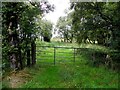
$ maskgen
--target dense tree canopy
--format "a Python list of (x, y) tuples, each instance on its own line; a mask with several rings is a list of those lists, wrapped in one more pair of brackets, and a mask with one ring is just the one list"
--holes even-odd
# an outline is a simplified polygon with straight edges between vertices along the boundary
[(118, 41), (120, 36), (118, 33), (120, 32), (119, 28), (119, 19), (120, 21), (119, 15), (120, 3), (104, 3), (93, 2), (89, 3), (75, 3), (71, 4), (71, 8), (74, 8), (73, 22), (72, 24), (74, 29), (76, 33), (75, 33), (78, 39), (77, 39), (79, 43), (82, 42), (86, 42), (86, 40), (89, 40), (95, 42), (96, 40), (98, 44), (105, 45), (110, 45), (115, 48), (120, 48), (118, 44), (120, 42)]
[(3, 54), (2, 52), (3, 60), (3, 65), (7, 66), (8, 64), (12, 69), (16, 70), (17, 69), (21, 69), (25, 66), (28, 65), (26, 66), (34, 65), (36, 61), (35, 62), (36, 54), (35, 56), (36, 48), (35, 41), (36, 39), (38, 30), (37, 29), (36, 22), (38, 15), (41, 17), (45, 16), (44, 15), (44, 13), (48, 13), (49, 11), (53, 11), (54, 7), (47, 2), (46, 1), (43, 1), (39, 2), (3, 2), (2, 9), (3, 13), (2, 16), (3, 20), (2, 23), (3, 31), (2, 35), (3, 39), (2, 48)]
[(80, 44), (83, 43), (87, 43), (96, 44), (108, 47), (112, 49), (117, 50), (117, 52), (112, 52), (109, 54), (113, 60), (113, 61), (117, 63), (119, 62), (120, 54), (119, 52), (120, 48), (120, 24), (119, 26), (120, 20), (120, 3), (102, 2), (78, 2), (76, 3), (71, 3), (71, 7), (69, 7), (73, 10), (71, 12), (66, 15), (68, 16), (60, 17), (59, 19), (56, 26), (58, 30), (58, 31), (64, 39), (65, 42), (68, 42), (69, 40), (73, 41), (72, 40), (74, 37), (74, 41), (78, 41), (76, 42)]
[[(111, 48), (112, 49), (117, 50), (117, 52), (113, 52), (113, 51), (109, 54), (113, 61), (116, 67), (117, 67), (119, 66), (116, 66), (120, 64), (119, 60), (120, 56), (120, 24), (119, 26), (120, 20), (120, 2), (115, 3), (107, 2), (89, 2), (81, 2), (77, 3), (72, 3), (71, 5), (71, 9), (75, 10), (72, 12), (74, 13), (73, 16), (72, 27), (74, 31), (74, 35), (78, 43), (83, 43), (81, 42), (88, 43), (97, 43), (95, 44), (106, 46)], [(101, 55), (100, 57), (102, 57)]]

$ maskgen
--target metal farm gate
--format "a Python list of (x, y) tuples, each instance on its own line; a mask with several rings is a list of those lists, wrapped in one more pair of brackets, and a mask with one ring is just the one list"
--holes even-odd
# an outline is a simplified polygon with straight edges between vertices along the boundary
[(77, 58), (77, 49), (81, 49), (81, 48), (67, 47), (61, 47), (55, 46), (57, 47), (51, 46), (37, 46), (36, 56), (37, 60), (37, 62), (41, 62), (52, 63), (55, 65), (56, 63), (67, 62), (75, 62)]

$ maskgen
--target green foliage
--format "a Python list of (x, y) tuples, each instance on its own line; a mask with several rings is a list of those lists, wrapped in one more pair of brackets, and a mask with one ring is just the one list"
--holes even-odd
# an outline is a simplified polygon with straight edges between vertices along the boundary
[(52, 36), (52, 31), (53, 25), (50, 21), (44, 20), (40, 20), (40, 22), (39, 20), (37, 24), (39, 28), (40, 29), (38, 34), (43, 37), (48, 37), (50, 40)]
[[(85, 3), (81, 2), (79, 3), (75, 3), (77, 4), (73, 3), (71, 4), (71, 8), (73, 8), (74, 9), (73, 14), (74, 12), (73, 17), (73, 21), (72, 26), (75, 31), (75, 35), (77, 40), (79, 43), (84, 42), (86, 43), (86, 41), (89, 42), (93, 41), (91, 42), (95, 43), (95, 41), (97, 41), (96, 43), (103, 45), (111, 45), (113, 47), (117, 47), (117, 46), (119, 47), (118, 43), (119, 43), (118, 37), (120, 36), (117, 34), (119, 31), (119, 25), (118, 27), (119, 19), (119, 15), (118, 17), (119, 10), (118, 12), (119, 8), (119, 3), (108, 3), (110, 2), (104, 3), (100, 3), (94, 2), (96, 3), (90, 2), (92, 3)], [(117, 41), (114, 41), (116, 37)], [(114, 43), (114, 45), (111, 44)]]
[[(28, 60), (30, 57), (33, 59), (35, 59), (35, 41), (37, 37), (37, 31), (38, 33), (36, 22), (37, 19), (42, 19), (37, 16), (43, 17), (43, 14), (46, 13), (47, 13), (52, 10), (52, 12), (54, 7), (47, 2), (42, 1), (40, 2), (33, 2), (27, 1), (29, 2), (3, 2), (2, 5), (2, 19), (3, 17), (2, 26), (3, 26), (2, 29), (3, 31), (2, 36), (3, 40), (2, 47), (3, 54), (2, 52), (3, 59), (3, 63), (5, 66), (5, 68), (7, 64), (9, 64), (8, 67), (16, 69), (24, 67), (26, 63), (27, 63), (30, 61)], [(47, 6), (45, 7), (47, 8), (43, 8), (43, 5)], [(27, 60), (28, 62), (26, 62), (26, 58)], [(31, 53), (31, 57), (30, 55)], [(47, 7), (48, 6), (50, 7)], [(34, 43), (34, 46), (33, 44)]]
[(72, 23), (72, 18), (71, 18), (73, 13), (69, 13), (68, 16), (60, 17), (57, 23), (56, 28), (57, 29), (59, 34), (61, 38), (64, 38), (64, 42), (72, 42), (73, 40), (73, 31), (71, 27)]
[[(114, 53), (114, 51), (107, 53), (108, 56), (109, 54), (111, 59), (112, 58), (113, 63), (116, 63), (116, 65), (119, 61), (119, 56), (120, 48), (119, 50), (120, 38), (120, 28), (118, 23), (120, 22), (120, 18), (119, 17), (120, 13), (119, 8), (120, 10), (120, 3), (102, 2), (103, 3), (93, 2), (88, 3), (86, 2), (81, 2), (77, 3), (72, 3), (71, 5), (71, 9), (74, 9), (73, 13), (74, 13), (72, 17), (73, 19), (72, 23), (72, 27), (74, 31), (75, 37), (77, 40), (77, 41), (79, 44), (84, 42), (85, 43), (92, 43), (101, 45), (109, 47), (113, 50), (113, 49), (118, 50), (118, 53)], [(118, 67), (117, 64), (116, 67)]]

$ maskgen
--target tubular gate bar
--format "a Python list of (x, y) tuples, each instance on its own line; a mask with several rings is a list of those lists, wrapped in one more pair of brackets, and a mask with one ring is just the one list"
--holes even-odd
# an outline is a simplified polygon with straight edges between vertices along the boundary
[[(73, 57), (69, 56), (68, 57), (74, 58), (72, 59), (74, 63), (76, 60), (76, 53), (77, 55), (76, 50), (79, 49), (83, 49), (83, 48), (71, 47), (66, 47), (62, 46), (64, 47), (60, 46), (38, 46), (36, 47), (45, 48), (53, 48), (53, 50), (48, 52), (45, 51), (47, 50), (37, 50), (37, 52), (44, 52), (49, 53), (53, 53), (53, 60), (55, 66), (56, 62), (56, 58), (57, 58), (56, 54), (59, 53), (63, 53), (72, 54), (72, 56)], [(56, 52), (56, 49), (61, 49), (59, 48), (64, 49), (72, 49), (73, 52), (72, 53), (68, 52)], [(61, 58), (66, 58), (67, 56), (58, 56)], [(40, 60), (44, 60), (46, 59), (42, 59)], [(48, 56), (44, 56), (47, 57), (48, 57)], [(47, 58), (46, 60), (48, 60)], [(86, 48), (84, 48), (84, 49), (85, 49)], [(42, 55), (41, 54), (41, 56), (42, 56)], [(50, 57), (50, 56), (49, 56), (49, 57)], [(51, 57), (52, 57), (52, 56), (51, 56)]]

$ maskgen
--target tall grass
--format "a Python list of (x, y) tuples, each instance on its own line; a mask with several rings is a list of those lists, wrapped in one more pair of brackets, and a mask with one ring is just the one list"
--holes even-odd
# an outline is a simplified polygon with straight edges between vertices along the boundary
[[(49, 48), (50, 49), (40, 48), (38, 46), (37, 50), (45, 50), (45, 52), (38, 52), (37, 55), (37, 63), (35, 67), (33, 68), (28, 69), (28, 71), (33, 78), (31, 80), (24, 84), (19, 87), (24, 88), (118, 88), (118, 73), (109, 69), (108, 69), (103, 66), (97, 67), (93, 67), (92, 65), (86, 64), (90, 62), (90, 59), (92, 59), (89, 54), (91, 53), (89, 50), (87, 51), (84, 50), (79, 52), (76, 56), (76, 62), (70, 61), (71, 58), (73, 61), (73, 58), (65, 57), (67, 58), (56, 58), (57, 63), (55, 66), (53, 63), (54, 59), (53, 61), (53, 49)], [(101, 46), (85, 45), (79, 47), (86, 47), (88, 48), (101, 50), (106, 51), (110, 50), (106, 48)], [(58, 54), (58, 56), (73, 56), (71, 55), (67, 54), (72, 52), (72, 51), (68, 49), (58, 49), (58, 52), (66, 52)], [(49, 43), (41, 42), (45, 45), (58, 46), (58, 45), (62, 46), (66, 46), (66, 44), (62, 43)], [(43, 61), (38, 59), (39, 58), (45, 59)], [(52, 53), (46, 53), (48, 52), (52, 52)], [(50, 64), (45, 64), (48, 62)], [(44, 56), (48, 56), (49, 57), (46, 57)], [(100, 59), (99, 56), (98, 58)], [(70, 46), (72, 46), (71, 44)], [(39, 44), (40, 46), (40, 43)]]

